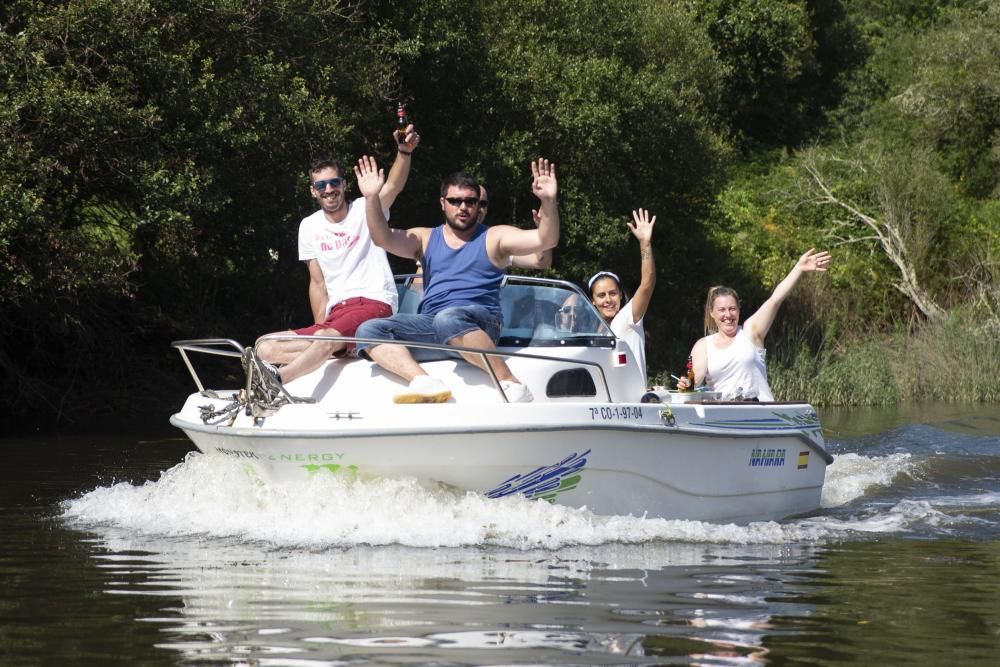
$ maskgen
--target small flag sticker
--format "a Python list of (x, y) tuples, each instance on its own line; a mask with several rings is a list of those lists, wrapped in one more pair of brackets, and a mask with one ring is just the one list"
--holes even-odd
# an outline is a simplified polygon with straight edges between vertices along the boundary
[(800, 451), (798, 458), (798, 469), (804, 469), (808, 468), (809, 456), (809, 451)]

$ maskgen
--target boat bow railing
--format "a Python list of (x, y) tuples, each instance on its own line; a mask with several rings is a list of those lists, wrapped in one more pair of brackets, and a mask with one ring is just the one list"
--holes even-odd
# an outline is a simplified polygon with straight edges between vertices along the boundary
[(196, 352), (218, 356), (231, 357), (241, 359), (245, 353), (245, 347), (233, 339), (212, 338), (208, 339), (195, 339), (175, 341), (170, 345), (178, 350), (200, 393), (208, 394), (188, 355), (189, 352)]

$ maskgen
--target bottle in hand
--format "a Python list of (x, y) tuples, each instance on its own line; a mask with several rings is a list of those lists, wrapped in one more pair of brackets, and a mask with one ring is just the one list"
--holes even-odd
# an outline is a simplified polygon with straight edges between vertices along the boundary
[(695, 391), (695, 374), (693, 370), (693, 357), (689, 355), (686, 367), (687, 372), (688, 386), (687, 391)]
[(401, 102), (397, 109), (397, 118), (395, 135), (398, 144), (401, 144), (405, 142), (406, 134), (406, 129), (410, 124), (405, 106)]

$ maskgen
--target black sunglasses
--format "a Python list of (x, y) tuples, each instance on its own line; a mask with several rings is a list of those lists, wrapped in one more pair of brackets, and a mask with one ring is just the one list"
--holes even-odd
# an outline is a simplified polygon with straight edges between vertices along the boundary
[(344, 179), (339, 177), (329, 179), (316, 181), (312, 183), (312, 187), (318, 192), (324, 192), (328, 186), (334, 188), (338, 188), (344, 183)]
[(448, 202), (451, 206), (459, 207), (463, 204), (470, 208), (478, 206), (480, 202), (479, 198), (470, 197), (464, 198), (450, 197), (446, 197), (444, 201)]
[(570, 314), (574, 313), (578, 311), (578, 307), (572, 306), (564, 306), (559, 308), (558, 312), (562, 314)]

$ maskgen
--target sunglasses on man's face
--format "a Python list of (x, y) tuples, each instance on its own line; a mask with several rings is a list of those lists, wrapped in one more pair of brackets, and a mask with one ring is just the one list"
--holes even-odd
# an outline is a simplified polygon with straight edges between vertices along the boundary
[(444, 201), (455, 207), (459, 207), (463, 204), (467, 207), (471, 208), (479, 206), (479, 199), (472, 197), (463, 198), (453, 197), (446, 197)]
[(565, 315), (574, 314), (578, 311), (577, 307), (573, 306), (564, 306), (559, 308), (558, 312)]
[(321, 193), (325, 191), (327, 187), (338, 188), (344, 183), (344, 179), (339, 177), (329, 179), (316, 181), (312, 183), (312, 186), (316, 191)]

